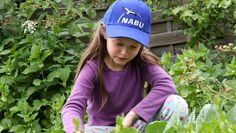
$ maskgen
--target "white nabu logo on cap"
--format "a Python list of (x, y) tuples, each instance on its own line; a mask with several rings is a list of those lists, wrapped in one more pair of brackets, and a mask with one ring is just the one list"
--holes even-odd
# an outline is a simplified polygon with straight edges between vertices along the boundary
[(123, 7), (125, 8), (122, 8), (126, 10), (126, 14), (131, 14), (129, 13), (136, 15), (136, 13), (131, 11), (127, 8)]
[(117, 22), (118, 23), (130, 24), (136, 26), (140, 27), (138, 28), (143, 28), (144, 27), (144, 23), (137, 19), (133, 19), (128, 17), (122, 17), (125, 15), (133, 15), (140, 18), (142, 21), (142, 19), (141, 15), (133, 11), (132, 11), (125, 7), (122, 8), (125, 10), (125, 14), (124, 12), (119, 18)]

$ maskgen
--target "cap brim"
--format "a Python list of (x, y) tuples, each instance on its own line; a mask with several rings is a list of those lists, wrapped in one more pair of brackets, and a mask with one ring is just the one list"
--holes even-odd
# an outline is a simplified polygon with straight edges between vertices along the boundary
[(113, 38), (118, 37), (116, 38), (122, 37), (129, 38), (134, 40), (137, 41), (143, 45), (143, 46), (148, 47), (149, 43), (149, 37), (150, 37), (148, 33), (143, 32), (134, 28), (129, 27), (120, 25), (106, 25), (106, 32), (107, 36)]

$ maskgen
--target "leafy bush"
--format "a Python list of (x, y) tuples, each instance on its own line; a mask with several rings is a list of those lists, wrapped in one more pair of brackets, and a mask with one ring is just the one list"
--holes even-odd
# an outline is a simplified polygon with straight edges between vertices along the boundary
[(216, 42), (223, 38), (227, 36), (231, 36), (235, 37), (236, 29), (235, 31), (236, 24), (235, 26), (236, 18), (236, 11), (235, 13), (236, 2), (233, 0), (188, 0), (182, 5), (177, 4), (172, 1), (169, 1), (166, 5), (165, 11), (164, 12), (165, 16), (172, 16), (176, 22), (183, 24), (185, 33), (190, 37), (191, 37), (191, 40), (187, 43), (191, 46), (193, 46), (199, 43), (205, 43), (203, 44), (213, 45), (217, 44)]
[(89, 29), (93, 29), (94, 25), (90, 20), (90, 19), (95, 17), (96, 14), (94, 9), (89, 7), (86, 2), (76, 4), (69, 0), (43, 1), (45, 0), (28, 0), (19, 5), (10, 0), (0, 0), (0, 7), (0, 80), (0, 132), (51, 132), (55, 131), (62, 132), (62, 127), (60, 117), (60, 110), (71, 89), (73, 82), (74, 74), (76, 66), (80, 58), (80, 54), (85, 46), (85, 45), (81, 40), (90, 36)]
[(235, 83), (236, 85), (235, 72), (236, 64), (234, 55), (229, 54), (218, 49), (214, 50), (207, 49), (202, 43), (197, 51), (190, 48), (182, 51), (184, 52), (180, 55), (176, 56), (175, 62), (170, 62), (171, 55), (168, 53), (163, 54), (161, 63), (162, 62), (163, 66), (170, 74), (173, 78), (176, 84), (177, 90), (181, 96), (185, 98), (187, 101), (191, 110), (195, 108), (197, 113), (199, 113), (199, 111), (205, 104), (212, 103), (213, 97), (217, 95), (222, 97), (222, 102), (225, 103), (225, 110), (231, 108), (236, 101), (236, 92)]

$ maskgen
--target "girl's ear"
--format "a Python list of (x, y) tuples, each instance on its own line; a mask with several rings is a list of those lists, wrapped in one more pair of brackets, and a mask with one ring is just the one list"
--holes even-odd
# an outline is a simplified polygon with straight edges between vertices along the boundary
[(101, 31), (100, 29), (102, 36), (103, 34), (104, 39), (107, 40), (107, 36), (105, 30), (106, 32), (105, 28), (106, 29), (105, 25), (102, 23), (101, 24)]

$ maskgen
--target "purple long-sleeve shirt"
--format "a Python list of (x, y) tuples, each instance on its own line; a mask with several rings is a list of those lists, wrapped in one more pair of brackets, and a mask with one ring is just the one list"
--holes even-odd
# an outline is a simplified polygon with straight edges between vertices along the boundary
[[(104, 84), (106, 89), (108, 93), (109, 98), (103, 109), (99, 112), (99, 107), (101, 103), (101, 98), (98, 85), (98, 63), (96, 59), (87, 62), (81, 71), (74, 85), (73, 89), (62, 110), (62, 121), (64, 126), (64, 130), (69, 133), (74, 132), (73, 118), (79, 118), (81, 123), (80, 128), (84, 128), (84, 121), (83, 123), (84, 113), (87, 106), (88, 120), (88, 126), (107, 126), (115, 124), (115, 120), (117, 115), (126, 114), (131, 110), (138, 114), (140, 117), (146, 121), (150, 121), (152, 118), (162, 106), (166, 98), (171, 94), (176, 94), (175, 86), (171, 78), (160, 66), (147, 63), (142, 61), (140, 65), (137, 64), (133, 61), (129, 62), (124, 70), (120, 71), (115, 71), (111, 70), (105, 66), (103, 70), (103, 74)], [(144, 82), (147, 81), (151, 85), (151, 89), (147, 96), (144, 99)]]

